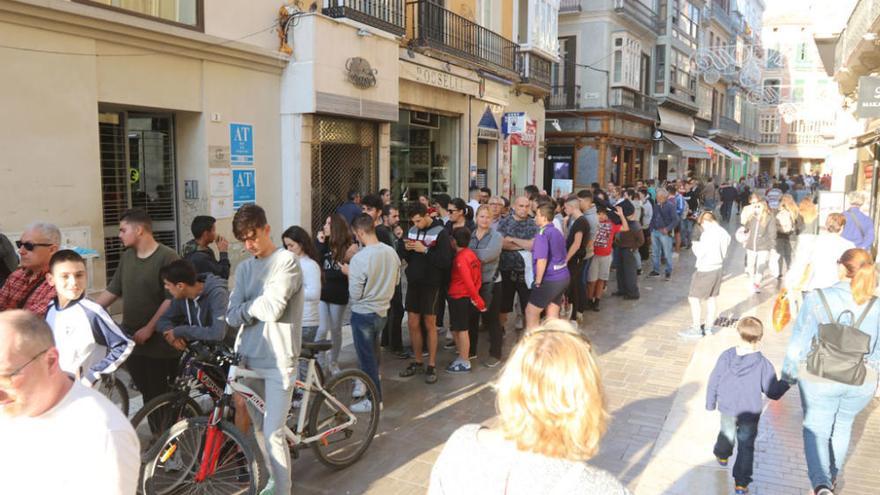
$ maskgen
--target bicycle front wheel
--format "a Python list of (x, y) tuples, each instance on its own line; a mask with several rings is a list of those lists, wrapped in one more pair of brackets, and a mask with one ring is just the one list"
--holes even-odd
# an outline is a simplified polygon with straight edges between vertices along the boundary
[(95, 388), (117, 406), (118, 406), (127, 419), (129, 412), (129, 394), (123, 382), (111, 376), (106, 376), (101, 379)]
[[(222, 495), (255, 494), (260, 484), (258, 466), (254, 449), (239, 430), (227, 422), (220, 422), (215, 429), (209, 429), (208, 418), (193, 418), (176, 423), (160, 441), (145, 464), (143, 474), (143, 490), (146, 495), (187, 494), (207, 493)], [(197, 481), (197, 476), (202, 466), (203, 458), (217, 458), (210, 473), (201, 481)], [(205, 456), (207, 441), (212, 435), (214, 448)]]
[(174, 391), (162, 394), (152, 399), (139, 410), (131, 420), (132, 425), (140, 441), (142, 454), (149, 452), (155, 441), (175, 424), (181, 420), (205, 415), (200, 406), (190, 397), (186, 391)]
[[(322, 389), (333, 398), (319, 392), (309, 410), (308, 436), (330, 432), (339, 429), (312, 443), (312, 447), (320, 462), (334, 469), (343, 469), (356, 462), (368, 448), (377, 430), (380, 410), (376, 386), (366, 373), (360, 370), (350, 369), (333, 376)], [(352, 424), (345, 425), (352, 421), (352, 415), (355, 419)], [(353, 410), (352, 405), (357, 405)]]

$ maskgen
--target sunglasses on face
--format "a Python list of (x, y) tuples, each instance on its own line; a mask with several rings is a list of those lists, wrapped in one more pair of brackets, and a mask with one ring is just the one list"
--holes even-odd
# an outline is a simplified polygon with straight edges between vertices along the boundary
[(34, 243), (29, 241), (23, 242), (19, 240), (15, 242), (18, 249), (23, 248), (28, 251), (34, 251), (38, 247), (49, 247), (53, 245), (49, 243)]

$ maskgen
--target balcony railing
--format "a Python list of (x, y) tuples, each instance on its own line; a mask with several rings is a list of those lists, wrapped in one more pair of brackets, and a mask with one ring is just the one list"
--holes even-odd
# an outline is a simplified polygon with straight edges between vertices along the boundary
[(725, 11), (723, 7), (719, 4), (712, 2), (710, 12), (710, 17), (715, 20), (730, 33), (736, 33), (734, 21), (729, 13)]
[(639, 0), (614, 0), (614, 11), (628, 17), (655, 32), (659, 32), (660, 24), (656, 12), (650, 7)]
[(795, 134), (789, 133), (787, 136), (787, 144), (803, 144), (814, 145), (823, 143), (824, 139), (821, 135), (817, 134)]
[(728, 132), (734, 134), (738, 134), (740, 130), (740, 124), (731, 118), (723, 116), (719, 120), (719, 125), (720, 129)]
[(611, 91), (609, 103), (611, 107), (634, 111), (640, 114), (651, 117), (656, 117), (657, 106), (654, 99), (642, 93), (633, 90), (629, 88), (617, 87), (611, 89)]
[(418, 0), (407, 4), (413, 21), (412, 28), (412, 41), (415, 46), (433, 49), (486, 68), (505, 76), (516, 72), (516, 44), (498, 34), (446, 9), (428, 0)]
[(559, 8), (559, 14), (574, 13), (578, 13), (582, 11), (581, 0), (561, 0)]
[(404, 6), (404, 0), (327, 0), (321, 13), (334, 18), (348, 18), (383, 30), (398, 36), (403, 35), (406, 29), (406, 14)]
[(762, 132), (760, 140), (761, 144), (779, 144), (779, 133), (767, 134), (763, 134)]
[(517, 71), (521, 78), (523, 85), (535, 87), (545, 94), (550, 93), (552, 63), (545, 59), (532, 53), (526, 52), (517, 52)]
[(844, 30), (840, 35), (835, 47), (835, 69), (848, 66), (847, 62), (855, 48), (869, 31), (874, 23), (880, 15), (880, 0), (860, 0), (856, 4), (847, 22)]
[(580, 85), (558, 85), (551, 87), (550, 95), (547, 99), (546, 106), (547, 110), (565, 110), (578, 109), (580, 106)]

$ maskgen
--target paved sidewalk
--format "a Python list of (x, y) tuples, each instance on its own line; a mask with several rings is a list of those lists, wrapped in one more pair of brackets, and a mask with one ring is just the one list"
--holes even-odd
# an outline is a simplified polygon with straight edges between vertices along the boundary
[[(699, 342), (681, 381), (681, 386), (650, 456), (651, 460), (636, 487), (635, 494), (732, 494), (734, 486), (730, 472), (731, 467), (723, 468), (716, 463), (712, 449), (719, 427), (719, 413), (705, 411), (705, 397), (708, 378), (720, 353), (738, 343), (737, 331), (732, 327)], [(756, 444), (754, 481), (750, 488), (752, 494), (793, 495), (811, 493), (805, 465), (802, 434), (802, 411), (797, 387), (792, 387), (780, 401), (765, 401)], [(872, 413), (879, 405), (876, 398), (859, 417), (853, 431), (850, 458), (845, 468), (844, 485), (837, 493), (852, 494), (880, 493), (880, 472), (875, 463), (880, 453), (880, 414)], [(741, 273), (727, 279), (723, 286), (719, 307), (738, 316), (756, 316), (765, 323), (765, 334), (761, 349), (780, 374), (787, 343), (791, 333), (791, 325), (777, 334), (770, 324), (776, 283), (771, 283), (772, 289), (758, 295), (751, 294), (748, 279)], [(728, 267), (743, 257), (743, 249), (737, 245), (728, 259)]]

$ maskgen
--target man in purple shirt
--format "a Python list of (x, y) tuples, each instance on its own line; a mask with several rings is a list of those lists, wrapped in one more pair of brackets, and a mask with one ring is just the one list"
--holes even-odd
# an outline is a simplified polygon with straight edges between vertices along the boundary
[(527, 330), (537, 327), (540, 322), (540, 314), (546, 309), (548, 318), (558, 318), (563, 296), (568, 287), (570, 276), (567, 266), (566, 257), (567, 253), (565, 240), (561, 232), (555, 228), (552, 222), (554, 215), (554, 209), (553, 204), (542, 204), (536, 209), (535, 222), (539, 229), (533, 241), (532, 250), (534, 273), (534, 282), (525, 314)]

